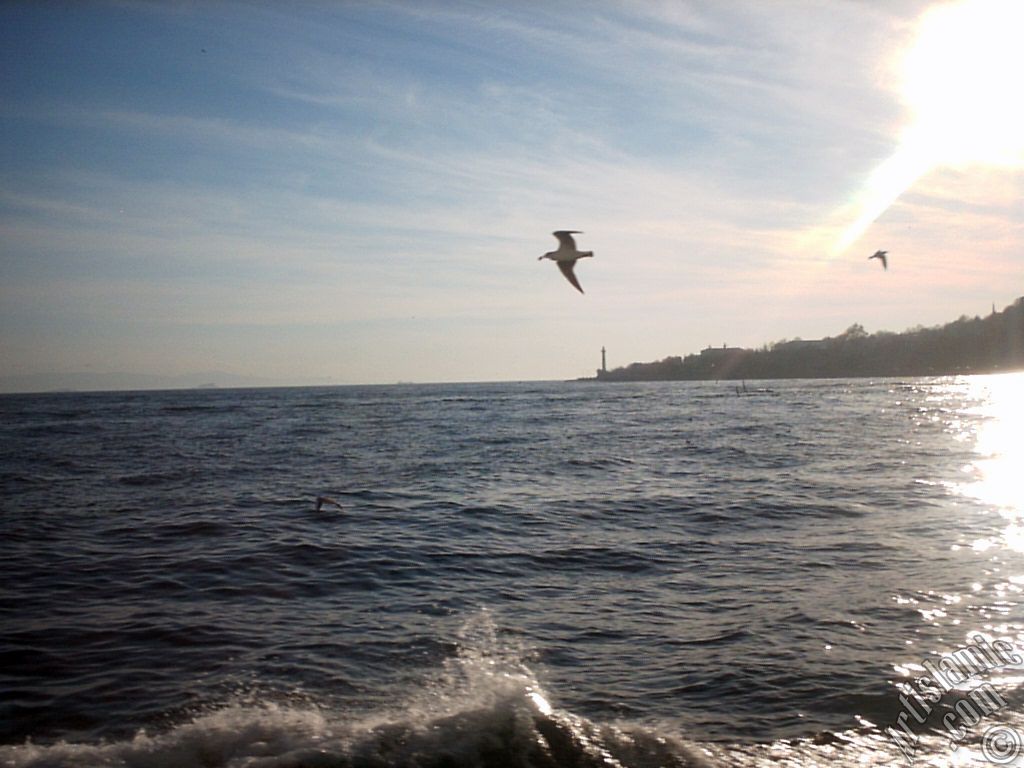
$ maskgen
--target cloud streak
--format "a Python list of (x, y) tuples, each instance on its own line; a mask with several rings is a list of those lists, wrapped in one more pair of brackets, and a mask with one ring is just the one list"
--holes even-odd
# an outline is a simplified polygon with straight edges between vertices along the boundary
[[(952, 231), (974, 234), (999, 282), (974, 279), (978, 298), (1013, 278), (1020, 178), (1003, 170), (982, 186), (970, 177), (900, 168), (901, 182), (883, 178), (907, 117), (893, 86), (895, 50), (908, 43), (924, 4), (775, 4), (721, 3), (517, 7), (405, 3), (312, 7), (287, 15), (270, 6), (128, 7), (143, 42), (133, 54), (105, 46), (67, 46), (70, 64), (46, 53), (32, 74), (35, 90), (4, 101), (0, 122), (15, 141), (0, 162), (1, 327), (33, 329), (32, 336), (3, 331), (22, 368), (64, 365), (69, 349), (81, 344), (80, 356), (152, 364), (129, 327), (145, 328), (177, 365), (219, 369), (218, 355), (252, 376), (268, 370), (342, 381), (568, 377), (588, 372), (602, 344), (630, 359), (658, 358), (724, 342), (756, 344), (783, 336), (838, 333), (879, 293), (878, 275), (859, 272), (858, 238), (866, 234), (892, 244), (895, 266), (888, 286), (900, 284), (903, 266), (933, 259), (950, 272), (918, 280), (912, 299), (883, 305), (877, 324), (897, 328), (915, 324), (957, 274), (977, 274), (976, 263), (948, 243)], [(571, 296), (557, 272), (536, 263), (559, 228), (582, 229), (597, 258), (580, 267), (587, 297)], [(116, 74), (75, 89), (55, 85), (76, 68)], [(167, 54), (165, 71), (146, 59), (147, 34)], [(8, 42), (32, 43), (9, 9)], [(207, 32), (229, 21), (246, 33), (229, 38)], [(105, 5), (82, 12), (101, 30)], [(202, 354), (191, 351), (199, 327), (210, 341)], [(3, 61), (19, 77), (17, 47)], [(81, 337), (82, 318), (97, 330), (92, 340)], [(846, 231), (850, 254), (834, 246)]]

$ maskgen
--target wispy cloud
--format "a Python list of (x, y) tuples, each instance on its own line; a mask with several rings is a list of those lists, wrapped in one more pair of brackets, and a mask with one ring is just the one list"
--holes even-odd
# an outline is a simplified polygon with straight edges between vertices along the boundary
[[(1013, 243), (1020, 240), (1019, 175), (931, 172), (865, 219), (870, 235), (891, 244), (895, 264), (883, 289), (859, 257), (824, 259), (858, 212), (857, 196), (898, 143), (907, 118), (893, 70), (925, 4), (737, 2), (507, 6), (462, 3), (313, 6), (297, 11), (265, 6), (127, 7), (141, 28), (175, 53), (150, 81), (121, 59), (89, 63), (119, 76), (75, 90), (53, 87), (3, 101), (0, 118), (18, 145), (0, 161), (1, 325), (35, 329), (32, 339), (58, 358), (81, 344), (127, 360), (144, 347), (126, 329), (144, 327), (176, 364), (214, 367), (218, 353), (248, 373), (295, 370), (345, 380), (559, 377), (586, 373), (602, 343), (637, 360), (687, 352), (709, 343), (760, 343), (777, 337), (838, 332), (882, 292), (878, 325), (908, 326), (958, 279), (980, 295), (1014, 278)], [(552, 247), (551, 230), (576, 227), (598, 256), (578, 270), (587, 296), (573, 295), (555, 270), (535, 257)], [(982, 250), (998, 281), (985, 279), (965, 250)], [(67, 64), (44, 56), (36, 78)], [(3, 343), (23, 351), (32, 345), (9, 332)], [(200, 327), (208, 342), (204, 353), (190, 351)], [(123, 56), (102, 46), (73, 56)], [(918, 282), (899, 305), (896, 290), (909, 290), (911, 262)], [(233, 21), (237, 35), (210, 32)], [(83, 324), (103, 331), (82, 338)]]

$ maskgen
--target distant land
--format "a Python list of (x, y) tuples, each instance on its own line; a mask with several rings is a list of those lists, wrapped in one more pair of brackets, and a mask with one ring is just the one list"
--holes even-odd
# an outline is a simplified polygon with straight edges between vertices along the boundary
[(860, 324), (854, 324), (839, 336), (815, 340), (785, 340), (765, 345), (759, 349), (709, 347), (698, 353), (646, 363), (635, 363), (611, 370), (598, 370), (596, 377), (578, 380), (604, 382), (682, 380), (876, 377), (981, 374), (1024, 369), (1024, 300), (1023, 296), (1000, 312), (994, 311), (985, 318), (964, 316), (953, 322), (933, 328), (918, 327), (901, 333), (882, 331), (869, 335)]
[(103, 373), (97, 372), (74, 372), (56, 373), (45, 373), (0, 376), (0, 392), (11, 393), (21, 393), (63, 391), (104, 391), (195, 388), (206, 389), (218, 387), (237, 388), (267, 386), (272, 381), (220, 372), (203, 372), (180, 375), (155, 375), (118, 372)]

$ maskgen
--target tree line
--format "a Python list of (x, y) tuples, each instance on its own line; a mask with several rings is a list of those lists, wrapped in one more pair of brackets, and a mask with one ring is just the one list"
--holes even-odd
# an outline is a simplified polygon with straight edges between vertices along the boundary
[(1024, 300), (1023, 296), (1009, 306), (984, 318), (963, 316), (956, 321), (932, 328), (919, 327), (900, 333), (882, 331), (869, 335), (860, 324), (854, 324), (840, 335), (812, 341), (778, 341), (758, 349), (732, 348), (710, 348), (682, 357), (676, 356), (649, 363), (635, 363), (608, 371), (598, 371), (597, 381), (711, 380), (724, 379), (818, 378), (918, 376), (990, 373), (1024, 368)]

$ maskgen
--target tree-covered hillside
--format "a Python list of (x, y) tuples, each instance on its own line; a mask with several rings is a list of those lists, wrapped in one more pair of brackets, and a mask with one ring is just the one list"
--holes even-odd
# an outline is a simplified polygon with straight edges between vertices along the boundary
[(997, 372), (1024, 368), (1024, 300), (1023, 296), (1001, 312), (994, 312), (987, 317), (964, 317), (940, 327), (911, 329), (902, 333), (882, 332), (868, 334), (860, 324), (854, 324), (841, 335), (813, 341), (780, 341), (757, 350), (737, 348), (708, 348), (699, 353), (648, 363), (634, 363), (626, 367), (598, 373), (597, 381), (616, 381), (801, 378), (825, 378), (941, 375)]

